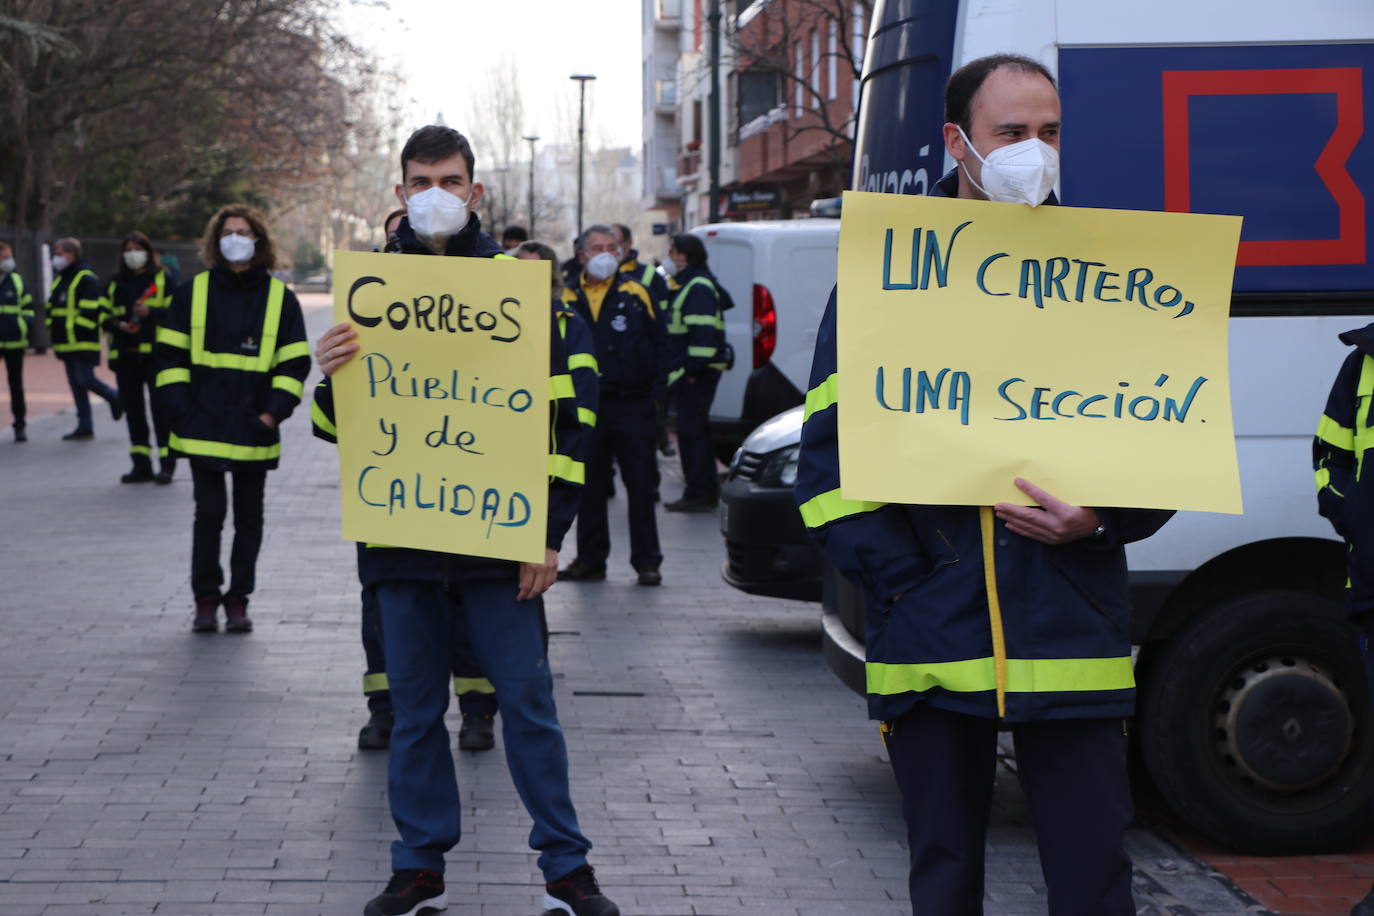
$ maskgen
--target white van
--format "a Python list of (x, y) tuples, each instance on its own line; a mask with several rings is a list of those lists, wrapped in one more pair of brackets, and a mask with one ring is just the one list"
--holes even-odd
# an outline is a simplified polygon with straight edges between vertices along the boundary
[(690, 230), (704, 242), (711, 270), (733, 299), (736, 306), (724, 313), (727, 339), (734, 352), (734, 366), (722, 375), (710, 413), (721, 459), (726, 461), (750, 431), (773, 415), (802, 403), (807, 386), (817, 327), (836, 277), (839, 221), (830, 217), (786, 220), (709, 224)]

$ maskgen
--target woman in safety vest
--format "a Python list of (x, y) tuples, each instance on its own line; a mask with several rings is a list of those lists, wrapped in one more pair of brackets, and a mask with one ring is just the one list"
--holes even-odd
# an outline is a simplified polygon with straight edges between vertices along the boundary
[[(249, 632), (253, 626), (246, 612), (263, 531), (263, 506), (266, 472), (277, 467), (280, 454), (279, 426), (299, 404), (310, 363), (302, 313), (295, 295), (269, 273), (276, 263), (275, 248), (262, 215), (247, 205), (228, 205), (211, 219), (202, 243), (202, 259), (213, 266), (179, 288), (156, 335), (157, 387), (171, 423), (170, 448), (191, 461), (195, 501), (191, 582), (196, 607), (193, 632), (215, 632), (218, 606), (225, 605), (227, 632)], [(226, 473), (233, 478), (234, 530), (228, 590), (221, 594), (220, 539), (227, 510)]]
[[(110, 334), (109, 363), (115, 374), (130, 438), (131, 470), (120, 478), (123, 483), (136, 483), (156, 480), (158, 484), (171, 484), (175, 462), (169, 451), (166, 418), (160, 401), (154, 397), (145, 408), (145, 389), (152, 395), (156, 374), (153, 355), (156, 327), (170, 304), (173, 291), (170, 279), (148, 237), (143, 232), (135, 231), (125, 237), (118, 269), (107, 284), (105, 307), (107, 315), (104, 326)], [(148, 417), (151, 408), (159, 460), (160, 472), (154, 475)]]

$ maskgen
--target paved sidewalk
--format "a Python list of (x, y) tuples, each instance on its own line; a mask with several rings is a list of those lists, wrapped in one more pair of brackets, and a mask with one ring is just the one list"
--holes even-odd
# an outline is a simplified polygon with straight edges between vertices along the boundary
[[(304, 410), (286, 423), (283, 468), (269, 476), (267, 522), (251, 636), (191, 635), (188, 578), (192, 493), (184, 469), (172, 487), (119, 485), (128, 458), (123, 430), (98, 409), (96, 441), (62, 444), (69, 417), (36, 416), (29, 444), (0, 446), (0, 914), (79, 914), (356, 914), (386, 880), (392, 827), (385, 802), (385, 754), (356, 751), (355, 734), (364, 720), (354, 551), (340, 539), (333, 449), (310, 438)], [(661, 514), (664, 587), (637, 588), (626, 558), (623, 498), (612, 502), (616, 549), (607, 583), (555, 586), (548, 599), (552, 655), (581, 819), (600, 878), (627, 916), (893, 916), (908, 912), (899, 805), (874, 726), (865, 721), (863, 705), (824, 668), (815, 606), (745, 596), (719, 581), (722, 546), (713, 516)], [(529, 827), (498, 752), (459, 757), (466, 836), (449, 858), (450, 915), (540, 913), (537, 869), (525, 843)], [(1131, 834), (1141, 912), (1182, 916), (1263, 912), (1170, 843), (1139, 829)], [(990, 843), (988, 913), (1044, 914), (1044, 892), (1025, 809), (1009, 767), (1002, 767)], [(329, 322), (325, 309), (308, 313), (312, 337)], [(678, 481), (665, 478), (664, 495), (675, 496)]]

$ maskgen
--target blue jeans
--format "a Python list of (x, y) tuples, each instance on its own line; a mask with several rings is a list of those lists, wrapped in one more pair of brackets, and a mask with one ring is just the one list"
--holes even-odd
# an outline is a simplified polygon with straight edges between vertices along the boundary
[(96, 363), (82, 360), (78, 358), (66, 358), (63, 362), (77, 412), (77, 430), (81, 432), (93, 432), (93, 424), (88, 392), (94, 392), (112, 405), (117, 399), (117, 392), (96, 376)]
[(388, 791), (391, 811), (401, 839), (392, 843), (392, 870), (421, 869), (444, 872), (444, 855), (461, 837), (461, 803), (444, 715), (448, 707), (455, 628), (463, 627), (477, 659), (496, 691), (507, 761), (513, 783), (534, 823), (529, 839), (530, 847), (540, 851), (539, 867), (547, 880), (554, 880), (583, 865), (591, 844), (580, 832), (569, 789), (567, 753), (553, 698), (553, 679), (547, 661), (541, 629), (542, 600), (517, 601), (514, 580), (443, 583), (414, 581), (385, 582), (376, 587), (389, 685), (395, 717), (389, 753)]

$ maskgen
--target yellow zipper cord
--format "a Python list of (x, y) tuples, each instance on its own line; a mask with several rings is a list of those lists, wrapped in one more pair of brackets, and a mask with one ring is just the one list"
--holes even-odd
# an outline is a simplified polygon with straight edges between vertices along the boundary
[(1007, 661), (1005, 637), (997, 587), (994, 545), (995, 537), (995, 521), (992, 507), (980, 507), (979, 511), (984, 565), (984, 573), (992, 638), (996, 685), (997, 708), (999, 717), (1006, 717), (1006, 677)]

